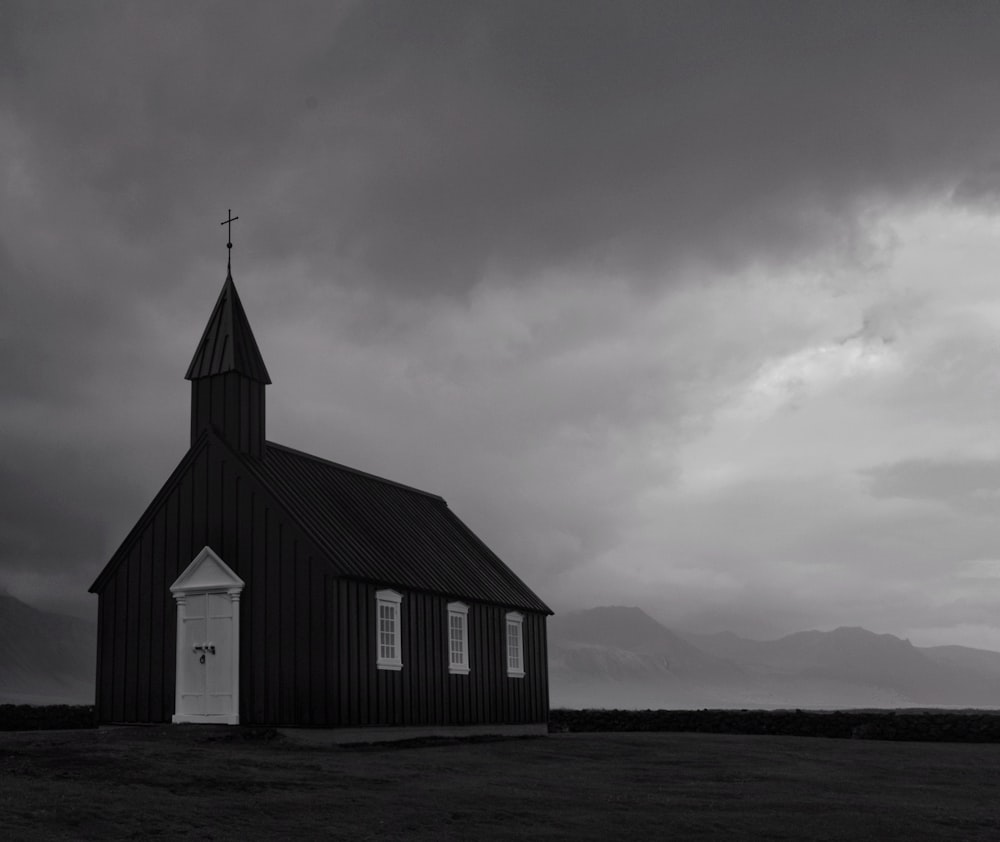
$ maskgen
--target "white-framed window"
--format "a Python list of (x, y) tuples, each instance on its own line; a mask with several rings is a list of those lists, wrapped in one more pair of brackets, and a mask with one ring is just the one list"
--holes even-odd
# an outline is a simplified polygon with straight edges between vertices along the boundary
[(460, 602), (450, 602), (448, 606), (448, 638), (449, 660), (449, 673), (456, 674), (466, 674), (470, 672), (468, 644), (468, 606)]
[(401, 659), (401, 604), (403, 597), (401, 593), (388, 589), (376, 591), (377, 668), (383, 670), (401, 670), (403, 665)]
[(506, 638), (507, 676), (520, 678), (524, 676), (523, 641), (522, 631), (523, 615), (517, 612), (506, 613)]

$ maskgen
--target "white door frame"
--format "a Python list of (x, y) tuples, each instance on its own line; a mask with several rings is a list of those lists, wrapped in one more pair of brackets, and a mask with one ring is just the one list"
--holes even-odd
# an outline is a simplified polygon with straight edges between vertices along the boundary
[[(239, 634), (240, 628), (239, 619), (240, 597), (246, 583), (206, 545), (170, 588), (177, 604), (177, 618), (176, 633), (177, 637), (175, 695), (175, 712), (172, 718), (173, 723), (196, 723), (239, 724)], [(181, 714), (183, 668), (186, 646), (184, 631), (187, 597), (192, 594), (210, 594), (228, 594), (232, 609), (232, 710), (227, 714)]]

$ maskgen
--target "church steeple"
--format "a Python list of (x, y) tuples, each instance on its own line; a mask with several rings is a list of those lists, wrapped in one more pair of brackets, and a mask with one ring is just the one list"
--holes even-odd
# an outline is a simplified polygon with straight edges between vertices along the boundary
[(237, 450), (255, 456), (262, 455), (265, 433), (265, 386), (271, 382), (235, 286), (230, 270), (185, 377), (192, 382), (191, 431), (192, 444), (205, 427), (212, 426)]
[(230, 270), (186, 375), (185, 379), (190, 380), (234, 371), (263, 384), (270, 384), (271, 382), (237, 291)]

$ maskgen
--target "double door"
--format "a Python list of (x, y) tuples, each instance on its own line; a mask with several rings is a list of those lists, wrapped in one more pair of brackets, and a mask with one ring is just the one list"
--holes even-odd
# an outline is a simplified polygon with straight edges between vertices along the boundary
[(235, 708), (234, 631), (234, 605), (231, 595), (225, 592), (190, 592), (185, 595), (183, 615), (177, 618), (184, 625), (178, 638), (178, 658), (179, 704), (177, 713), (187, 721), (209, 721), (218, 716), (220, 723), (238, 714)]

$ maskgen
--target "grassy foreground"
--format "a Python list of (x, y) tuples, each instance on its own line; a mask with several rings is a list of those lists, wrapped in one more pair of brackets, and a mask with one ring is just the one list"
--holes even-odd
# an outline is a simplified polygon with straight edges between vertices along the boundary
[(1000, 838), (1000, 749), (995, 745), (822, 740), (804, 738), (662, 733), (561, 734), (531, 739), (344, 748), (303, 746), (268, 732), (193, 726), (155, 726), (97, 730), (0, 733), (0, 826), (4, 839), (218, 839), (303, 838), (436, 840), (443, 839), (666, 839), (915, 840)]

